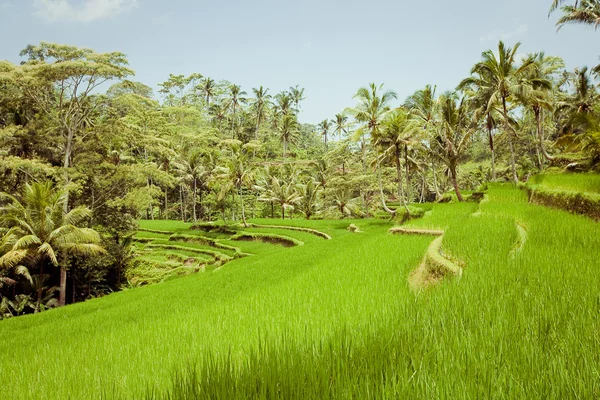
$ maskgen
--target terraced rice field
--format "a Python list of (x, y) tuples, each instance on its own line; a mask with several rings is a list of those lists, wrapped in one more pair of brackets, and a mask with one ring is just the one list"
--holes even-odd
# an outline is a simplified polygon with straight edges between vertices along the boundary
[[(139, 256), (158, 266), (165, 264), (192, 269), (187, 276), (36, 315), (1, 322), (0, 373), (12, 376), (2, 387), (2, 395), (12, 399), (41, 398), (282, 398), (289, 399), (360, 398), (600, 398), (600, 277), (599, 270), (600, 226), (590, 219), (527, 203), (526, 193), (510, 187), (492, 186), (483, 203), (435, 204), (425, 216), (402, 227), (411, 231), (391, 234), (394, 224), (382, 219), (353, 221), (253, 220), (255, 224), (285, 226), (264, 228), (236, 228), (236, 232), (206, 236), (184, 224), (168, 221), (144, 221), (139, 236)], [(243, 233), (286, 236), (298, 242), (288, 247), (261, 240), (231, 240)], [(330, 236), (289, 229), (285, 227), (306, 227)], [(219, 266), (218, 258), (206, 249), (232, 258)], [(213, 245), (199, 244), (193, 237), (214, 239)], [(353, 233), (346, 229), (351, 222), (363, 232)], [(184, 257), (195, 259), (193, 267), (181, 263)], [(447, 263), (460, 269), (460, 274), (442, 266)], [(424, 230), (438, 231), (436, 235), (420, 234)], [(421, 269), (422, 279), (411, 279)]]

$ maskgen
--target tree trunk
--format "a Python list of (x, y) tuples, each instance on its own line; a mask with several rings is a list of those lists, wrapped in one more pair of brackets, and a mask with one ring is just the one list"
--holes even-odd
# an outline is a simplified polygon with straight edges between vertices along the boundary
[(400, 150), (398, 146), (395, 146), (395, 156), (397, 174), (398, 184), (398, 195), (399, 199), (405, 210), (407, 215), (411, 214), (410, 213), (404, 194), (403, 185), (402, 169), (400, 163)]
[(274, 219), (274, 202), (271, 202), (271, 219)]
[(554, 159), (554, 157), (547, 153), (543, 143), (544, 138), (542, 137), (544, 136), (542, 122), (542, 110), (538, 109), (535, 113), (536, 120), (537, 126), (538, 139), (539, 143), (539, 147), (544, 157), (549, 161), (555, 160)]
[(436, 199), (437, 200), (440, 196), (440, 194), (437, 182), (437, 176), (435, 168), (435, 164), (433, 160), (431, 162), (431, 166), (433, 178), (434, 188)]
[(64, 306), (66, 303), (66, 295), (67, 275), (67, 271), (62, 265), (60, 268), (60, 289), (59, 302), (59, 306)]
[(242, 219), (244, 227), (248, 228), (248, 225), (246, 221), (245, 212), (244, 202), (242, 192), (242, 190), (241, 185), (238, 189), (239, 197), (240, 197), (241, 209)]
[(410, 176), (410, 170), (408, 156), (408, 148), (406, 144), (405, 143), (404, 150), (405, 165), (406, 173), (406, 191), (407, 203), (411, 203), (413, 199), (412, 196)]
[(197, 178), (194, 178), (193, 183), (193, 219), (196, 224), (197, 221), (196, 203), (197, 201)]
[(492, 128), (488, 126), (488, 132), (489, 142), (491, 153), (491, 163), (492, 181), (496, 181), (495, 159), (494, 141), (493, 139)]
[(282, 219), (285, 219), (285, 208), (283, 204), (281, 205), (282, 213)]
[(164, 202), (165, 200), (164, 213), (164, 219), (168, 220), (168, 188), (165, 188), (165, 197)]
[(452, 183), (459, 202), (463, 202), (465, 200), (464, 199), (461, 194), (457, 183), (457, 176), (456, 167), (454, 164), (451, 168), (450, 166), (451, 177)]
[(180, 213), (181, 219), (184, 223), (185, 221), (184, 205), (183, 198), (183, 187), (184, 186), (180, 185)]
[(380, 193), (383, 209), (393, 217), (396, 213), (396, 211), (389, 209), (385, 201), (385, 198), (383, 188), (381, 173), (381, 169), (380, 165), (379, 154), (377, 150), (376, 157), (377, 157), (376, 162), (377, 174), (378, 178), (378, 182)]
[(503, 109), (505, 129), (508, 139), (510, 149), (511, 159), (511, 167), (513, 178), (515, 185), (518, 183), (518, 178), (516, 170), (516, 164), (515, 157), (513, 140), (510, 126), (508, 120), (508, 114), (506, 102), (506, 98), (503, 97), (502, 101), (503, 103)]

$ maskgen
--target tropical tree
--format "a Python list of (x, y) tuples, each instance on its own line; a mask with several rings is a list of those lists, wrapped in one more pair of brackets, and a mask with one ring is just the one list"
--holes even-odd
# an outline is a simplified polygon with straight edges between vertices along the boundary
[[(600, 2), (597, 0), (575, 0), (574, 4), (561, 7), (563, 14), (557, 22), (557, 26), (560, 28), (567, 24), (577, 24), (592, 25), (597, 29), (600, 24)], [(561, 4), (565, 2), (564, 0), (553, 0), (550, 13), (554, 12)]]
[(254, 98), (251, 104), (254, 110), (256, 117), (256, 130), (255, 139), (258, 139), (258, 134), (261, 124), (265, 118), (266, 114), (266, 109), (270, 103), (271, 95), (268, 94), (268, 89), (263, 88), (263, 85), (258, 88), (253, 88)]
[(290, 87), (290, 91), (289, 92), (291, 101), (294, 103), (295, 109), (296, 109), (298, 113), (300, 109), (300, 101), (305, 100), (304, 93), (304, 89), (299, 87), (299, 85), (294, 86), (296, 87)]
[(216, 95), (217, 86), (213, 78), (206, 77), (201, 81), (199, 89), (202, 92), (206, 102), (207, 107), (210, 108), (210, 102), (212, 98)]
[(453, 187), (459, 201), (464, 201), (459, 189), (457, 181), (457, 168), (466, 150), (470, 138), (476, 130), (469, 112), (469, 108), (465, 98), (459, 99), (456, 93), (449, 92), (441, 96), (440, 101), (440, 109), (439, 120), (436, 125), (437, 131), (437, 136), (433, 144), (433, 149), (441, 160), (442, 159), (448, 168), (450, 175)]
[(321, 136), (323, 137), (325, 147), (327, 148), (328, 146), (327, 142), (329, 131), (331, 127), (331, 125), (329, 120), (325, 119), (326, 120), (321, 121), (318, 126), (321, 132)]
[[(397, 97), (396, 93), (392, 91), (383, 91), (383, 84), (379, 85), (372, 83), (367, 87), (363, 87), (358, 90), (354, 97), (358, 102), (356, 107), (347, 111), (363, 126), (356, 132), (360, 135), (367, 132), (373, 138), (378, 137), (382, 121), (386, 114), (390, 109), (389, 102)], [(381, 199), (384, 210), (394, 216), (395, 211), (388, 208), (385, 199), (381, 174), (379, 151), (377, 151), (376, 164)], [(375, 146), (376, 151), (378, 146)]]
[[(485, 86), (490, 91), (487, 111), (492, 112), (498, 103), (500, 105), (502, 112), (505, 133), (509, 144), (512, 175), (514, 183), (518, 183), (518, 178), (516, 170), (516, 164), (514, 144), (514, 131), (510, 125), (509, 109), (508, 102), (525, 90), (525, 78), (537, 67), (533, 59), (525, 59), (521, 65), (517, 65), (516, 55), (521, 43), (517, 43), (514, 48), (506, 47), (504, 43), (500, 40), (497, 55), (493, 50), (488, 50), (482, 53), (482, 61), (476, 64), (470, 73), (486, 80)], [(468, 79), (467, 82), (463, 81), (462, 85), (468, 84)]]
[(200, 151), (194, 151), (187, 157), (184, 156), (182, 159), (175, 163), (175, 165), (182, 179), (190, 184), (192, 191), (192, 213), (194, 222), (197, 222), (198, 218), (197, 209), (197, 202), (198, 188), (204, 184), (205, 178), (209, 175), (210, 171), (204, 166), (203, 155)]
[(285, 161), (287, 155), (289, 144), (296, 142), (299, 136), (299, 123), (294, 115), (283, 115), (279, 124), (280, 139), (283, 145), (283, 157)]
[(345, 135), (349, 134), (348, 117), (345, 115), (340, 113), (335, 115), (334, 119), (331, 121), (333, 125), (333, 133), (340, 139)]
[[(44, 275), (45, 266), (49, 264), (60, 269), (60, 293), (59, 302), (61, 306), (65, 305), (68, 261), (68, 257), (74, 255), (87, 256), (100, 254), (105, 251), (99, 244), (101, 240), (99, 235), (95, 230), (81, 227), (82, 223), (91, 216), (91, 212), (88, 208), (80, 206), (64, 214), (65, 203), (68, 199), (66, 190), (55, 188), (53, 182), (27, 184), (20, 199), (5, 193), (0, 193), (0, 198), (8, 202), (6, 206), (0, 207), (0, 225), (15, 229), (14, 234), (18, 237), (11, 251), (15, 254), (26, 252), (27, 256), (37, 265), (40, 277)], [(38, 292), (38, 301), (41, 301), (42, 292)]]
[(298, 185), (298, 192), (301, 197), (298, 199), (297, 206), (298, 210), (304, 214), (306, 219), (310, 221), (310, 218), (316, 214), (319, 205), (320, 185), (317, 181), (316, 183), (312, 178), (308, 178), (304, 183)]
[(239, 85), (231, 84), (228, 89), (227, 106), (231, 108), (232, 114), (232, 139), (236, 138), (235, 137), (235, 123), (239, 121), (236, 120), (238, 110), (241, 105), (242, 104), (247, 102), (247, 99), (243, 96), (247, 96), (247, 92), (243, 91)]
[(532, 68), (525, 77), (526, 83), (525, 89), (519, 93), (519, 97), (522, 103), (531, 110), (535, 118), (537, 134), (537, 146), (542, 155), (549, 160), (555, 158), (549, 155), (544, 145), (544, 135), (543, 128), (544, 110), (553, 111), (555, 97), (552, 91), (557, 74), (564, 68), (564, 63), (561, 58), (547, 56), (542, 52), (528, 56), (534, 61), (535, 68)]
[(294, 180), (290, 179), (286, 182), (278, 177), (272, 176), (267, 186), (258, 186), (257, 188), (262, 192), (258, 200), (275, 204), (280, 204), (282, 219), (285, 219), (285, 213), (286, 209), (293, 210), (296, 205), (302, 197), (298, 192)]
[[(413, 145), (419, 142), (417, 138), (422, 129), (419, 122), (412, 118), (410, 112), (403, 108), (398, 108), (387, 114), (383, 121), (382, 127), (374, 137), (375, 145), (381, 147), (383, 155), (394, 160), (396, 168), (398, 183), (398, 197), (406, 211), (406, 216), (410, 213), (403, 187), (403, 180), (401, 164), (402, 155), (404, 154), (406, 167), (408, 168), (408, 147)], [(408, 189), (408, 180), (407, 182), (407, 191)]]

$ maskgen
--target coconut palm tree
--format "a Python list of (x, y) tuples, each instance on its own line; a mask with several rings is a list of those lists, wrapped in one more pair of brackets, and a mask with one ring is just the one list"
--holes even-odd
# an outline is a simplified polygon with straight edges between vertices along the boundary
[(297, 202), (299, 211), (303, 213), (308, 221), (317, 211), (317, 208), (319, 203), (320, 185), (317, 181), (316, 183), (312, 178), (308, 178), (304, 184), (297, 185), (298, 191), (301, 197)]
[(510, 125), (510, 119), (508, 109), (508, 102), (525, 89), (524, 77), (537, 67), (532, 59), (526, 59), (519, 67), (517, 64), (516, 55), (521, 43), (517, 43), (513, 48), (508, 47), (500, 40), (498, 47), (498, 55), (491, 50), (488, 50), (482, 53), (482, 61), (476, 64), (472, 69), (471, 74), (486, 79), (485, 87), (490, 89), (489, 98), (487, 109), (489, 111), (493, 111), (497, 104), (500, 104), (502, 112), (505, 133), (507, 137), (509, 145), (511, 157), (511, 167), (514, 184), (518, 183), (514, 146), (514, 132)]
[(299, 85), (294, 86), (296, 87), (290, 87), (290, 97), (294, 105), (297, 112), (299, 112), (300, 108), (300, 101), (305, 100), (304, 93), (304, 89), (299, 87)]
[(269, 89), (266, 89), (261, 86), (258, 89), (253, 87), (254, 98), (251, 104), (256, 114), (256, 133), (255, 138), (258, 139), (258, 134), (261, 124), (265, 117), (266, 109), (270, 103), (271, 95), (268, 94)]
[(327, 142), (329, 131), (331, 127), (330, 121), (327, 119), (325, 119), (318, 124), (318, 128), (319, 128), (321, 132), (321, 136), (323, 137), (325, 147), (327, 150), (328, 144)]
[(497, 127), (498, 123), (501, 118), (498, 104), (489, 104), (495, 92), (493, 78), (490, 76), (481, 75), (476, 73), (465, 79), (458, 85), (457, 89), (469, 94), (469, 103), (473, 109), (474, 113), (474, 118), (478, 121), (483, 120), (483, 124), (488, 135), (488, 143), (490, 148), (491, 160), (491, 167), (492, 181), (496, 181), (496, 162), (494, 140), (494, 131)]
[(276, 176), (272, 176), (268, 185), (264, 187), (258, 186), (257, 188), (262, 192), (258, 200), (275, 204), (281, 205), (282, 219), (285, 219), (285, 212), (287, 208), (293, 210), (295, 205), (299, 202), (302, 196), (298, 193), (297, 188), (293, 179), (290, 179), (286, 182)]
[[(360, 135), (367, 133), (373, 138), (379, 136), (379, 132), (381, 128), (382, 121), (386, 114), (390, 109), (389, 102), (397, 97), (396, 93), (392, 91), (383, 91), (383, 84), (379, 85), (372, 83), (367, 87), (363, 87), (358, 90), (354, 97), (358, 102), (356, 107), (347, 111), (363, 126), (356, 133)], [(381, 175), (380, 162), (379, 154), (377, 150), (377, 146), (374, 146), (377, 152), (376, 163), (381, 200), (384, 210), (394, 216), (395, 211), (390, 209), (386, 205)]]
[(194, 151), (187, 157), (185, 157), (175, 163), (175, 165), (182, 179), (190, 184), (192, 191), (192, 210), (194, 222), (197, 222), (198, 218), (197, 211), (197, 200), (198, 188), (203, 185), (204, 180), (209, 174), (209, 170), (204, 166), (203, 155), (200, 151)]
[[(557, 22), (557, 26), (560, 28), (567, 24), (579, 24), (592, 25), (597, 29), (600, 24), (600, 2), (597, 0), (577, 0), (571, 5), (566, 5), (561, 8), (563, 15)], [(551, 5), (550, 13), (554, 12), (561, 4), (565, 2), (564, 0), (553, 0), (552, 7)]]
[(536, 122), (537, 138), (537, 144), (539, 151), (546, 159), (550, 160), (554, 159), (547, 151), (544, 145), (543, 120), (543, 110), (553, 111), (554, 107), (554, 97), (552, 91), (557, 74), (564, 68), (564, 62), (561, 58), (547, 56), (542, 52), (528, 56), (534, 61), (536, 67), (530, 70), (525, 78), (527, 84), (524, 90), (519, 93), (520, 102), (532, 111)]
[(297, 141), (299, 134), (299, 123), (294, 115), (283, 115), (279, 124), (280, 139), (283, 145), (283, 157), (285, 161), (285, 157), (286, 159), (289, 144), (294, 143)]
[(450, 92), (441, 96), (440, 100), (440, 109), (439, 120), (436, 126), (436, 137), (433, 143), (433, 148), (437, 155), (447, 165), (455, 192), (459, 201), (464, 201), (459, 189), (457, 181), (457, 168), (464, 154), (470, 138), (476, 130), (475, 126), (472, 122), (472, 115), (469, 114), (470, 109), (465, 98), (459, 100), (456, 93)]
[[(437, 102), (436, 95), (437, 87), (426, 84), (425, 88), (417, 91), (406, 99), (405, 105), (411, 112), (416, 119), (422, 126), (425, 136), (431, 136), (430, 133), (437, 110)], [(433, 181), (436, 197), (439, 196), (439, 191), (437, 181), (435, 157), (431, 157), (430, 161)], [(428, 149), (429, 143), (426, 139), (422, 144)], [(407, 173), (407, 187), (410, 188), (409, 183), (408, 185), (409, 177)], [(424, 154), (432, 154), (430, 150)]]
[(331, 122), (333, 123), (333, 133), (338, 136), (339, 139), (341, 139), (343, 135), (347, 135), (349, 133), (348, 118), (346, 115), (339, 113), (340, 114), (336, 114), (334, 118)]
[(245, 207), (243, 195), (243, 190), (252, 185), (254, 178), (253, 170), (247, 166), (247, 150), (249, 145), (242, 145), (242, 142), (237, 140), (229, 140), (224, 143), (231, 149), (231, 156), (226, 162), (224, 167), (218, 168), (221, 173), (216, 176), (224, 180), (230, 189), (234, 189), (240, 201), (242, 219), (244, 227), (248, 227), (245, 214)]
[[(98, 233), (92, 229), (80, 227), (83, 222), (92, 215), (88, 208), (81, 206), (73, 209), (67, 213), (63, 212), (67, 198), (67, 190), (55, 188), (53, 183), (49, 181), (42, 183), (26, 184), (20, 200), (6, 193), (1, 193), (0, 198), (8, 202), (6, 206), (0, 207), (0, 222), (2, 226), (15, 228), (14, 234), (18, 237), (11, 251), (17, 252), (26, 251), (27, 255), (38, 267), (39, 275), (43, 277), (45, 266), (49, 264), (60, 269), (60, 288), (59, 305), (64, 306), (66, 299), (67, 263), (68, 256), (73, 255), (87, 256), (100, 254), (105, 251), (99, 244), (101, 239)], [(43, 293), (38, 293), (38, 300)]]
[(408, 145), (414, 145), (418, 140), (419, 133), (422, 132), (422, 128), (417, 120), (413, 118), (410, 112), (404, 108), (398, 108), (387, 114), (383, 121), (382, 127), (374, 138), (374, 144), (382, 148), (383, 155), (394, 160), (396, 168), (398, 183), (398, 196), (408, 216), (409, 212), (407, 201), (403, 188), (403, 180), (401, 164), (402, 155), (404, 152), (405, 162), (408, 166)]
[(247, 99), (243, 96), (247, 96), (247, 92), (243, 91), (240, 86), (233, 84), (229, 86), (228, 91), (227, 105), (231, 108), (232, 114), (232, 139), (235, 138), (235, 127), (237, 112), (241, 104), (247, 103)]
[(200, 90), (203, 94), (204, 95), (207, 107), (210, 108), (210, 100), (216, 95), (216, 91), (217, 87), (216, 83), (213, 78), (205, 77), (201, 82), (200, 86)]

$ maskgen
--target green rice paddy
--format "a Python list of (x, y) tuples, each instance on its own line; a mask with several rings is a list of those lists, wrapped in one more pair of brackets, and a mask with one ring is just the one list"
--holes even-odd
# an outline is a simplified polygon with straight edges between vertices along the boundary
[[(527, 203), (526, 193), (507, 186), (491, 186), (483, 203), (435, 204), (423, 218), (409, 222), (408, 227), (444, 230), (441, 253), (465, 270), (460, 278), (449, 278), (425, 291), (412, 291), (407, 278), (419, 265), (434, 237), (421, 235), (393, 235), (387, 231), (395, 225), (385, 220), (306, 221), (302, 220), (252, 220), (257, 224), (312, 228), (331, 236), (331, 240), (306, 232), (277, 228), (238, 228), (240, 232), (289, 236), (305, 244), (291, 247), (257, 241), (240, 241), (211, 237), (223, 245), (237, 248), (240, 252), (189, 242), (171, 241), (166, 233), (139, 232), (138, 237), (151, 240), (137, 243), (139, 255), (154, 267), (169, 263), (181, 269), (183, 257), (211, 267), (187, 272), (185, 277), (164, 279), (160, 284), (137, 288), (64, 308), (0, 322), (0, 374), (11, 377), (3, 382), (0, 396), (11, 399), (182, 398), (282, 398), (286, 399), (379, 398), (600, 398), (600, 226), (590, 219)], [(189, 229), (191, 225), (173, 221), (142, 221), (142, 229), (202, 236), (203, 232)], [(232, 260), (220, 263), (208, 250), (226, 254)], [(350, 233), (346, 228), (353, 222), (362, 232)]]

